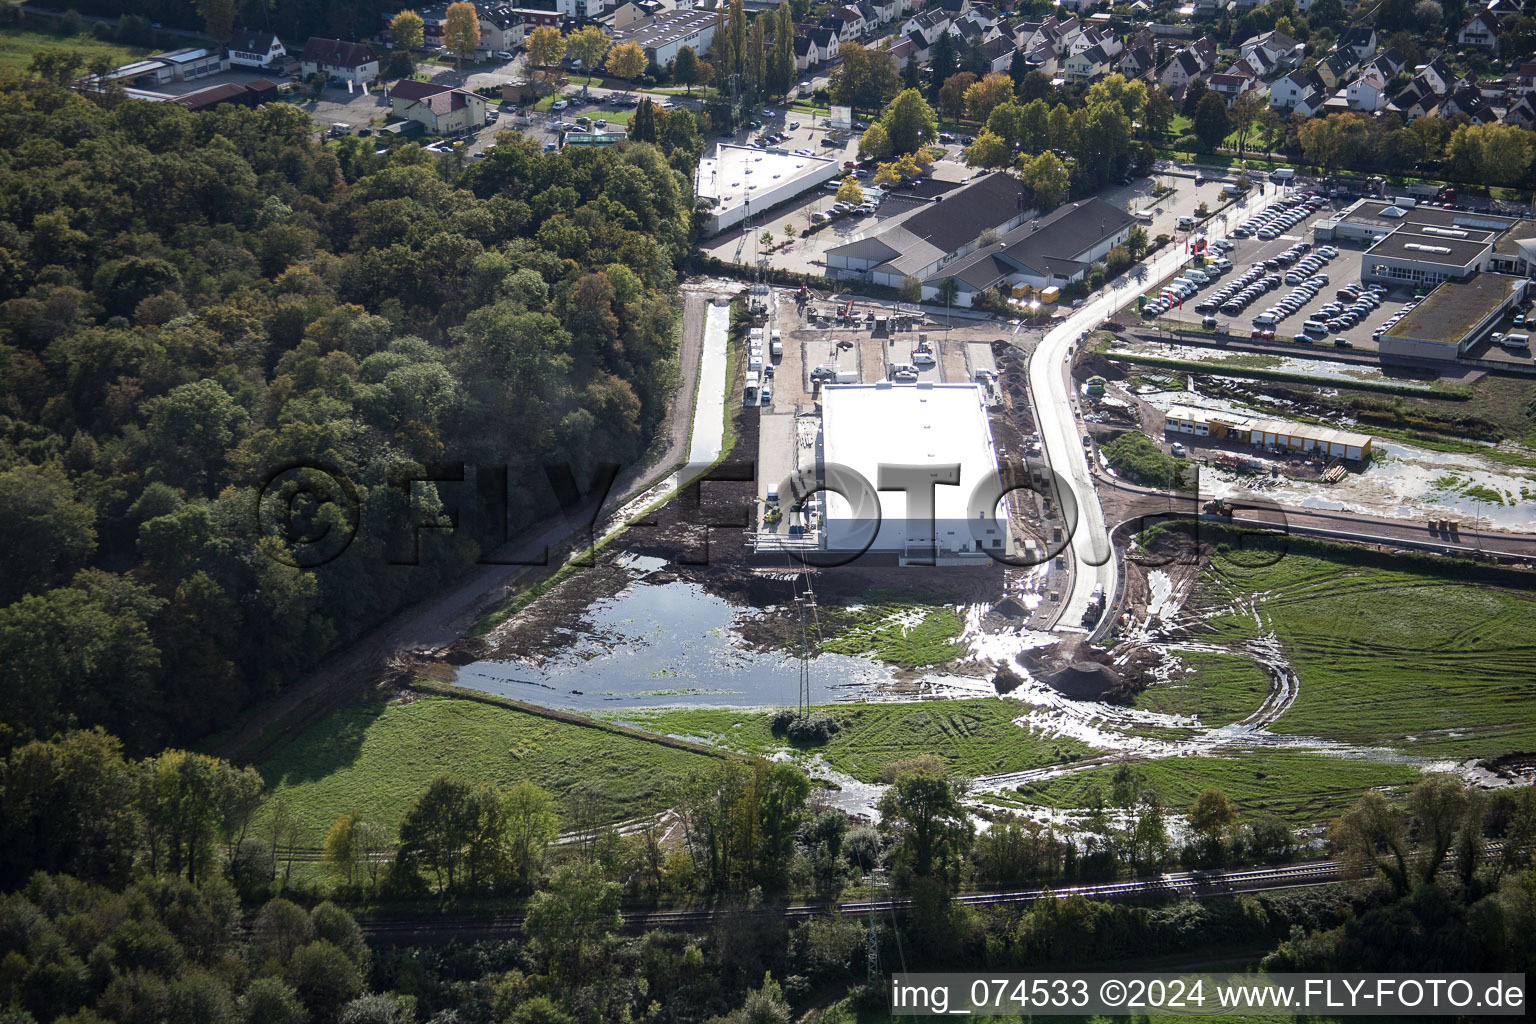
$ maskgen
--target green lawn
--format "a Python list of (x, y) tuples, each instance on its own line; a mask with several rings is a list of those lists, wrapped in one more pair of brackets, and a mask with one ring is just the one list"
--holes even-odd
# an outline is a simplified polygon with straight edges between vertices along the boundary
[[(1423, 776), (1415, 766), (1338, 758), (1310, 751), (1272, 749), (1243, 751), (1226, 756), (1176, 758), (1136, 763), (1171, 809), (1183, 811), (1204, 788), (1219, 787), (1243, 816), (1273, 812), (1296, 826), (1326, 822), (1354, 803), (1366, 788), (1409, 786)], [(1095, 790), (1109, 795), (1114, 768), (1100, 768), (1024, 785), (1004, 797), (1018, 804), (1059, 808), (1079, 808), (1092, 805)]]
[[(881, 703), (830, 705), (817, 710), (834, 716), (843, 727), (826, 745), (813, 750), (832, 767), (863, 781), (875, 781), (890, 763), (929, 754), (942, 758), (956, 773), (969, 777), (1018, 770), (1075, 760), (1088, 749), (1074, 740), (1038, 736), (1012, 722), (1025, 709), (1018, 702), (994, 697), (913, 703)], [(768, 712), (730, 709), (654, 709), (613, 713), (610, 717), (646, 730), (704, 740), (735, 751), (767, 755), (786, 748), (786, 743), (771, 734)]]
[(43, 50), (52, 49), (72, 50), (81, 53), (85, 66), (99, 56), (108, 56), (116, 66), (152, 53), (152, 49), (126, 46), (85, 35), (62, 37), (46, 32), (19, 28), (12, 26), (0, 33), (0, 71), (26, 71), (34, 55)]
[(1176, 656), (1193, 670), (1189, 676), (1157, 683), (1137, 695), (1134, 706), (1151, 711), (1198, 718), (1205, 727), (1216, 727), (1236, 722), (1259, 708), (1269, 690), (1269, 677), (1259, 666), (1242, 656), (1202, 652), (1174, 651)]
[[(1292, 549), (1271, 566), (1246, 569), (1219, 558), (1210, 570), (1222, 585), (1262, 594), (1257, 606), (1266, 630), (1273, 629), (1300, 676), (1298, 699), (1273, 727), (1278, 732), (1318, 736), (1356, 743), (1388, 745), (1429, 757), (1483, 756), (1536, 749), (1536, 594), (1477, 581), (1452, 564), (1443, 575), (1361, 566), (1341, 547), (1336, 557), (1318, 557)], [(1236, 643), (1258, 631), (1249, 613), (1216, 617), (1210, 624), (1219, 639)]]
[(343, 710), (298, 735), (291, 743), (259, 767), (271, 793), (288, 795), (306, 826), (305, 845), (319, 846), (336, 815), (355, 809), (370, 819), (396, 826), (413, 800), (439, 775), (502, 785), (528, 779), (560, 795), (582, 786), (593, 790), (608, 820), (621, 820), (642, 813), (649, 798), (714, 761), (710, 756), (476, 701), (432, 696), (409, 703), (376, 704)]

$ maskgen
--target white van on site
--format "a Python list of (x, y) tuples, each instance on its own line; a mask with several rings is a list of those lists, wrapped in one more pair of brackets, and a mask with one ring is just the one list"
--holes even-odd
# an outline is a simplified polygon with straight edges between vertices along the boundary
[(1184, 278), (1193, 282), (1198, 285), (1203, 285), (1209, 283), (1210, 277), (1202, 270), (1194, 268), (1189, 268), (1184, 273)]
[(1500, 342), (1505, 348), (1523, 350), (1528, 350), (1530, 346), (1530, 336), (1526, 333), (1509, 333), (1504, 335)]
[(1181, 230), (1192, 230), (1195, 225), (1194, 219), (1190, 216), (1180, 216), (1177, 221), (1177, 227)]

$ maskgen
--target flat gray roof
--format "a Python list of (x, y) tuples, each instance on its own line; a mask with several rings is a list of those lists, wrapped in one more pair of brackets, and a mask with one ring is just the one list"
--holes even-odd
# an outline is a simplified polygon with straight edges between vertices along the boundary
[(1491, 248), (1492, 240), (1487, 238), (1474, 241), (1453, 237), (1421, 233), (1406, 229), (1393, 232), (1369, 248), (1365, 254), (1366, 260), (1373, 256), (1399, 259), (1457, 269), (1468, 267), (1482, 258)]
[(1467, 333), (1510, 296), (1512, 288), (1521, 280), (1513, 276), (1485, 272), (1473, 275), (1469, 280), (1445, 282), (1433, 290), (1417, 307), (1385, 333), (1383, 337), (1453, 345), (1459, 345)]

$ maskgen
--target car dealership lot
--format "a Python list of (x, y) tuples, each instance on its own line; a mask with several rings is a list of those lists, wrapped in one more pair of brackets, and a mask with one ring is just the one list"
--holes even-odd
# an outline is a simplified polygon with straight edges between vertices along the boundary
[[(1248, 339), (1255, 330), (1272, 330), (1275, 342), (1293, 343), (1307, 321), (1335, 319), (1350, 306), (1362, 306), (1355, 323), (1339, 322), (1340, 329), (1312, 335), (1317, 347), (1350, 347), (1373, 353), (1377, 348), (1373, 333), (1412, 300), (1409, 289), (1397, 288), (1380, 297), (1379, 305), (1339, 296), (1339, 291), (1349, 285), (1360, 286), (1361, 247), (1349, 244), (1316, 245), (1311, 240), (1311, 226), (1330, 215), (1334, 204), (1325, 203), (1302, 219), (1265, 231), (1265, 237), (1242, 231), (1247, 237), (1229, 237), (1234, 247), (1223, 255), (1234, 264), (1231, 270), (1214, 278), (1185, 299), (1181, 310), (1177, 305), (1142, 322), (1170, 322), (1198, 330), (1210, 316), (1234, 338)], [(1253, 274), (1258, 293), (1237, 313), (1225, 308), (1196, 310), (1231, 283)], [(1282, 302), (1287, 307), (1276, 311), (1274, 324), (1254, 324), (1254, 319)], [(1234, 234), (1248, 218), (1235, 214), (1230, 221)], [(1310, 288), (1304, 279), (1313, 278)]]

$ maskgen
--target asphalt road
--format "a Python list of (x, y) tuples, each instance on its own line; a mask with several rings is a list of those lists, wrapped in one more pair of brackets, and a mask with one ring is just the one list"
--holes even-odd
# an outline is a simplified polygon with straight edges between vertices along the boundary
[[(1045, 335), (1030, 359), (1028, 380), (1047, 464), (1069, 487), (1077, 503), (1078, 522), (1071, 539), (1074, 567), (1071, 590), (1064, 596), (1056, 627), (1061, 630), (1079, 630), (1096, 588), (1104, 595), (1105, 607), (1113, 607), (1118, 575), (1106, 522), (1093, 482), (1097, 475), (1096, 452), (1085, 448), (1075, 392), (1069, 375), (1074, 346), (1139, 290), (1151, 290), (1176, 274), (1191, 259), (1179, 244), (1172, 244), (1095, 294), (1075, 313)], [(1249, 213), (1259, 212), (1279, 197), (1274, 189), (1249, 206)], [(1225, 236), (1219, 217), (1207, 224), (1207, 236), (1213, 240)]]

